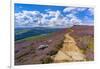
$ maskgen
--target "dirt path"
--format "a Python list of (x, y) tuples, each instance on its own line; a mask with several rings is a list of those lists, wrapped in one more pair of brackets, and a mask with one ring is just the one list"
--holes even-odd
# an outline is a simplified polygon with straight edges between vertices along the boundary
[(71, 61), (84, 61), (85, 59), (84, 55), (83, 55), (78, 47), (77, 45), (76, 47), (76, 43), (73, 37), (72, 38), (68, 32), (66, 35), (65, 33), (65, 40), (64, 38), (63, 48), (60, 49), (56, 55), (55, 55), (53, 60), (55, 61), (53, 62), (58, 62)]

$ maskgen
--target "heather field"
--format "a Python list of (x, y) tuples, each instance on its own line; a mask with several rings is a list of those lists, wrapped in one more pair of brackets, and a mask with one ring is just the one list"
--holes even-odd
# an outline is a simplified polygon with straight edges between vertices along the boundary
[[(43, 64), (48, 63), (63, 62), (79, 61), (93, 61), (94, 59), (94, 37), (93, 26), (80, 26), (76, 25), (78, 26), (74, 26), (71, 28), (67, 28), (61, 29), (58, 31), (46, 34), (47, 35), (41, 35), (29, 37), (19, 40), (18, 39), (15, 43), (15, 64), (17, 65), (32, 64)], [(63, 59), (59, 61), (59, 59), (55, 61), (55, 56), (63, 47), (65, 37), (64, 37), (66, 33), (70, 33), (70, 36), (75, 40), (76, 44), (76, 45), (79, 49), (80, 51), (84, 56), (84, 60), (77, 60)], [(71, 52), (72, 49), (73, 48), (69, 48)], [(66, 48), (64, 52), (67, 50)], [(68, 43), (67, 46), (69, 46)], [(74, 54), (73, 58), (75, 56)], [(76, 49), (75, 51), (77, 51)], [(60, 56), (62, 56), (61, 54)], [(65, 57), (64, 55), (63, 57)]]

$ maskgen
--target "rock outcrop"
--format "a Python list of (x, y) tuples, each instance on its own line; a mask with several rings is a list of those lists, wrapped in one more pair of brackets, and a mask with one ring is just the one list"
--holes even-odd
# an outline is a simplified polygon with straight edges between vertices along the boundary
[(72, 38), (68, 32), (66, 35), (65, 33), (65, 37), (64, 41), (63, 46), (54, 57), (53, 61), (54, 59), (54, 62), (59, 62), (70, 61), (68, 62), (73, 61), (84, 61), (85, 59), (85, 57), (80, 50), (76, 44), (76, 43), (73, 37)]

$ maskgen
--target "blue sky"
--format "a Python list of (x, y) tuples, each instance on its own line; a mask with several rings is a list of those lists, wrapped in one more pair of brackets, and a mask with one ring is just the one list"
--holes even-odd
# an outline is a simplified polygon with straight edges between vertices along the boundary
[(70, 26), (75, 24), (88, 25), (93, 25), (94, 17), (94, 10), (93, 8), (85, 7), (80, 7), (64, 6), (57, 6), (47, 5), (43, 5), (27, 4), (23, 4), (15, 3), (14, 7), (15, 19), (15, 26), (24, 27), (28, 27), (32, 26), (33, 27), (37, 26), (50, 27), (65, 27)]

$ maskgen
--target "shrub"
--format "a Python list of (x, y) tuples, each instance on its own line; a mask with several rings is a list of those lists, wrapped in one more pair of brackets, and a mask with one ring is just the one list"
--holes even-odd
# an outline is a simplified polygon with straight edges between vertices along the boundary
[(56, 50), (57, 48), (58, 50), (62, 48), (63, 46), (63, 42), (60, 43), (60, 44), (56, 46)]
[(33, 53), (35, 53), (35, 48), (32, 46), (28, 46), (28, 47), (30, 50), (31, 55)]
[(73, 32), (73, 29), (72, 28), (68, 28), (68, 32)]
[(55, 49), (53, 50), (52, 50), (48, 53), (46, 54), (51, 56), (54, 55), (59, 51)]
[(46, 57), (40, 61), (42, 61), (42, 64), (50, 63), (54, 62), (53, 61), (50, 56), (48, 56)]

